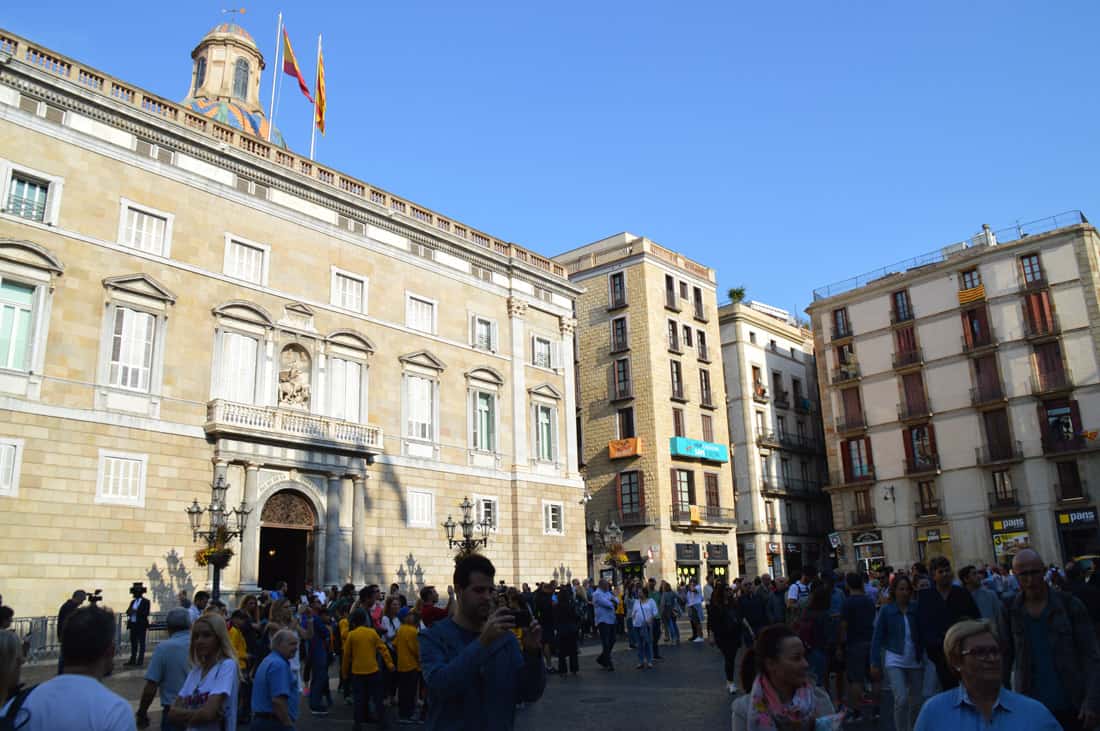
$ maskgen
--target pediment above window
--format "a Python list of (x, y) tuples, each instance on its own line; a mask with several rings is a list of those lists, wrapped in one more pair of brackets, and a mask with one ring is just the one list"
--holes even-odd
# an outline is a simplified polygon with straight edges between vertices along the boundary
[(466, 379), (480, 381), (490, 383), (497, 385), (503, 385), (504, 381), (503, 376), (496, 370), (490, 367), (482, 366), (473, 369), (465, 373)]
[(562, 398), (562, 393), (549, 383), (544, 383), (528, 389), (530, 395), (535, 396), (539, 396), (550, 399), (559, 400)]
[(253, 303), (241, 300), (234, 300), (213, 309), (213, 313), (216, 317), (233, 319), (245, 322), (254, 323), (269, 327), (275, 325), (269, 313), (262, 307)]
[(373, 342), (368, 338), (352, 330), (338, 330), (329, 334), (326, 339), (331, 344), (362, 351), (369, 353), (373, 353), (375, 349)]
[(292, 328), (313, 332), (316, 332), (314, 325), (314, 310), (304, 304), (296, 302), (284, 306), (284, 316), (278, 323)]
[(430, 352), (426, 350), (422, 350), (400, 356), (399, 361), (408, 366), (417, 366), (438, 371), (442, 371), (446, 369), (446, 364)]
[(45, 270), (58, 275), (63, 274), (64, 266), (61, 261), (44, 247), (31, 241), (6, 238), (0, 238), (0, 260)]
[(143, 274), (132, 274), (105, 278), (103, 282), (104, 287), (110, 290), (118, 291), (144, 298), (150, 299), (169, 304), (175, 304), (176, 296), (150, 276)]

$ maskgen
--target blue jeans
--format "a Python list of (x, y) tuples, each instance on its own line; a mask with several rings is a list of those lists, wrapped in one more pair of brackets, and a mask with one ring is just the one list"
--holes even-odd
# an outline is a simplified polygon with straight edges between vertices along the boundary
[(327, 695), (330, 699), (327, 656), (314, 656), (311, 662), (311, 674), (309, 700), (310, 709), (314, 711), (321, 711), (326, 710), (325, 699)]
[(172, 723), (168, 720), (168, 715), (170, 706), (163, 706), (163, 712), (161, 724), (161, 731), (185, 731), (184, 726), (179, 725)]
[(627, 636), (628, 634), (628, 643), (632, 648), (636, 648), (638, 645), (637, 635), (639, 634), (638, 629), (631, 624), (628, 627)]
[(639, 664), (647, 663), (652, 665), (653, 657), (652, 632), (647, 624), (635, 629)]
[(894, 700), (893, 710), (895, 731), (911, 731), (914, 725), (922, 703), (925, 670), (923, 666), (913, 669), (886, 667), (884, 671), (889, 681)]
[(826, 670), (827, 666), (826, 660), (827, 660), (825, 652), (820, 649), (811, 649), (807, 654), (807, 658), (810, 668), (816, 679), (816, 685), (824, 688), (827, 684), (827, 674)]
[(674, 642), (678, 643), (680, 640), (680, 633), (676, 617), (673, 615), (663, 620), (665, 622), (667, 635), (669, 642)]

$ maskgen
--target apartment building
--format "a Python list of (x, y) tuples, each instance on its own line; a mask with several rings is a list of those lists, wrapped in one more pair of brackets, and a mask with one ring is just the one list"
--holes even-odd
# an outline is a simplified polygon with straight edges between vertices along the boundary
[(1100, 549), (1094, 487), (1100, 478), (1097, 453), (1100, 408), (1097, 232), (1078, 211), (995, 232), (987, 228), (967, 241), (817, 291), (811, 307), (831, 479), (829, 488), (834, 520), (842, 535), (842, 561), (849, 566), (902, 565), (944, 554), (957, 565), (987, 561), (1007, 562), (1023, 546), (1035, 547), (1047, 561), (1059, 561)]
[(820, 568), (829, 551), (826, 536), (831, 530), (831, 512), (827, 495), (822, 491), (827, 475), (813, 339), (809, 329), (800, 327), (789, 312), (758, 302), (728, 304), (718, 309), (725, 380), (734, 482), (737, 491), (738, 551), (741, 576), (755, 576), (767, 572), (774, 576), (797, 576), (804, 565)]
[(604, 561), (607, 548), (599, 539), (611, 522), (624, 531), (625, 575), (686, 579), (727, 575), (736, 562), (734, 494), (729, 466), (729, 434), (723, 411), (726, 397), (721, 368), (715, 272), (643, 237), (621, 233), (554, 257), (565, 268), (572, 283), (585, 289), (576, 302), (576, 364), (579, 390), (577, 420), (588, 496), (587, 519), (593, 575), (609, 571)]
[(103, 588), (107, 603), (119, 607), (133, 581), (145, 582), (156, 607), (171, 606), (176, 590), (207, 586), (209, 569), (198, 568), (186, 508), (195, 499), (205, 506), (215, 479), (229, 482), (225, 503), (251, 511), (222, 585), (229, 593), (288, 583), (399, 582), (406, 591), (449, 584), (454, 562), (442, 524), (468, 496), (488, 531), (487, 553), (506, 582), (564, 579), (585, 575), (583, 483), (577, 470), (573, 369), (574, 287), (561, 265), (291, 151), (264, 117), (259, 95), (263, 56), (245, 29), (225, 23), (207, 33), (193, 50), (189, 97), (180, 105), (0, 29), (0, 568), (6, 594), (17, 598), (20, 613), (48, 614), (75, 588)]

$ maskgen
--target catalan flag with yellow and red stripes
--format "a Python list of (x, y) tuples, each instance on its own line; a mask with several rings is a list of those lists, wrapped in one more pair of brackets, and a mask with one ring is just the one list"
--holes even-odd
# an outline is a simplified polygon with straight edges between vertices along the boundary
[(283, 33), (283, 51), (284, 55), (283, 68), (285, 73), (297, 79), (301, 92), (313, 103), (314, 101), (302, 74), (291, 45), (286, 28), (284, 26)]
[(319, 43), (318, 52), (316, 89), (315, 110), (315, 123), (323, 136), (325, 132), (326, 101), (325, 86), (325, 77), (323, 57)]

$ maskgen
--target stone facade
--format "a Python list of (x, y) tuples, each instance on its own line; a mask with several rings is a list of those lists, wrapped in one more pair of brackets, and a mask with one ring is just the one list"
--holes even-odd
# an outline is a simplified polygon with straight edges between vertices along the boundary
[(467, 495), (493, 523), (486, 552), (508, 583), (586, 575), (581, 480), (577, 470), (572, 359), (574, 287), (552, 262), (208, 119), (0, 30), (0, 351), (0, 567), (5, 595), (21, 614), (51, 614), (74, 588), (100, 589), (117, 608), (134, 580), (148, 584), (155, 608), (171, 606), (174, 591), (208, 586), (208, 571), (195, 567), (195, 545), (183, 510), (195, 498), (206, 504), (214, 476), (224, 475), (230, 486), (226, 503), (251, 508), (248, 527), (222, 580), (227, 593), (272, 584), (274, 570), (295, 581), (401, 583), (406, 590), (451, 583), (451, 556), (441, 524)]
[[(598, 537), (612, 521), (623, 530), (628, 572), (667, 579), (712, 573), (725, 576), (736, 564), (734, 492), (728, 460), (729, 435), (724, 411), (725, 397), (719, 339), (714, 272), (644, 238), (623, 233), (555, 257), (568, 268), (571, 281), (586, 288), (577, 300), (578, 417), (586, 485), (591, 499), (586, 510), (594, 575), (603, 569), (607, 550)], [(687, 481), (680, 493), (673, 492), (675, 470)], [(680, 442), (675, 442), (674, 409), (681, 413)], [(704, 403), (702, 372), (709, 376), (710, 399)], [(684, 456), (692, 450), (712, 449), (706, 457)], [(673, 368), (679, 368), (680, 392), (673, 388)], [(670, 341), (670, 322), (676, 327), (676, 341)], [(708, 421), (710, 434), (704, 434), (704, 420)], [(630, 371), (624, 382), (622, 367)], [(669, 281), (674, 291), (666, 296)]]
[(1095, 489), (1100, 476), (1097, 431), (1100, 421), (1100, 341), (1097, 337), (1098, 234), (1079, 213), (995, 234), (987, 229), (969, 241), (855, 281), (858, 288), (820, 291), (811, 308), (831, 477), (832, 515), (844, 538), (843, 564), (903, 566), (944, 554), (958, 566), (986, 561), (1006, 564), (1021, 546), (1030, 545), (1051, 563), (1100, 550)]
[(756, 302), (724, 305), (719, 311), (735, 483), (738, 488), (738, 552), (743, 576), (757, 576), (763, 573), (797, 577), (803, 566), (821, 567), (829, 552), (825, 536), (831, 529), (831, 515), (826, 494), (822, 490), (827, 474), (812, 334), (797, 324), (788, 312)]

